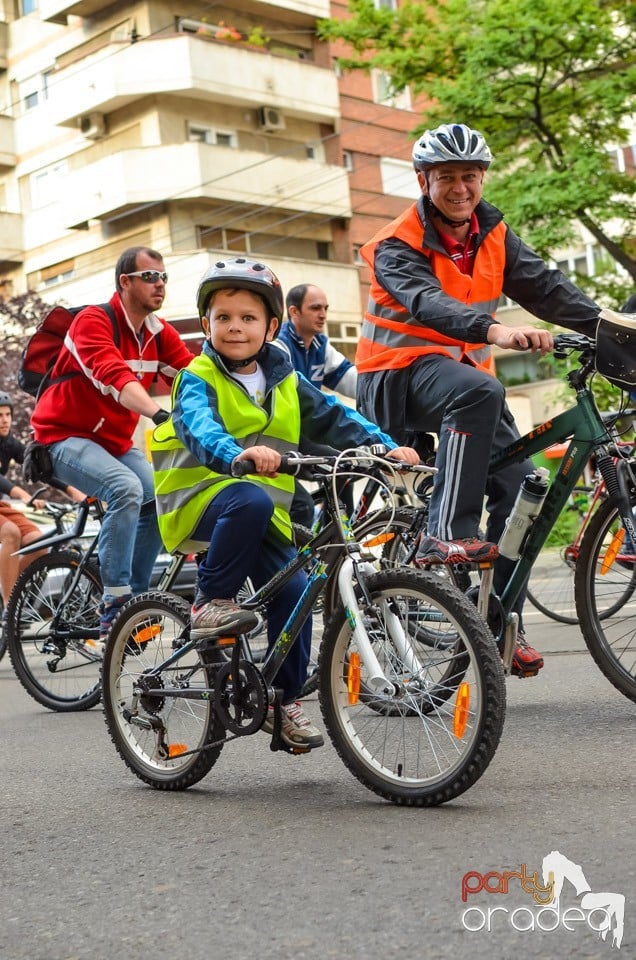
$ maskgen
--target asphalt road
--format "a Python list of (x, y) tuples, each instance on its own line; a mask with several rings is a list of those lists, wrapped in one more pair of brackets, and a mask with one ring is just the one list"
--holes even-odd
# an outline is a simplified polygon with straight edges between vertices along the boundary
[[(595, 958), (636, 956), (636, 845), (634, 841), (634, 705), (612, 688), (584, 651), (577, 628), (559, 626), (531, 613), (526, 624), (531, 638), (546, 656), (546, 667), (535, 680), (508, 680), (508, 714), (502, 742), (489, 770), (471, 790), (452, 803), (433, 810), (407, 810), (379, 800), (350, 776), (329, 744), (305, 758), (271, 753), (262, 733), (228, 746), (206, 780), (183, 794), (162, 794), (145, 787), (123, 766), (107, 736), (100, 708), (84, 714), (60, 715), (41, 709), (20, 687), (6, 658), (0, 664), (2, 891), (0, 898), (0, 960), (137, 960), (278, 958), (282, 960), (383, 960), (394, 957), (435, 958)], [(565, 879), (558, 912), (540, 914), (530, 878), (552, 850), (579, 867), (591, 891), (626, 895), (624, 930), (620, 951), (596, 932), (607, 913), (582, 908), (582, 891)], [(312, 699), (308, 710), (320, 723), (318, 702)]]

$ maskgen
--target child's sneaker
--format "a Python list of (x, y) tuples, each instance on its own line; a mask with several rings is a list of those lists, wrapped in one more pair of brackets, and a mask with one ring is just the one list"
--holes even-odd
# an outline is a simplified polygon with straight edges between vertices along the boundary
[(258, 625), (259, 619), (254, 611), (242, 609), (234, 600), (216, 599), (204, 602), (199, 606), (193, 606), (191, 612), (191, 626), (190, 635), (192, 639), (198, 639), (236, 635), (250, 632)]
[[(289, 746), (306, 746), (313, 749), (324, 745), (324, 739), (319, 729), (313, 725), (304, 712), (302, 705), (299, 701), (281, 706), (281, 739)], [(271, 735), (274, 730), (274, 708), (271, 704), (261, 730)]]

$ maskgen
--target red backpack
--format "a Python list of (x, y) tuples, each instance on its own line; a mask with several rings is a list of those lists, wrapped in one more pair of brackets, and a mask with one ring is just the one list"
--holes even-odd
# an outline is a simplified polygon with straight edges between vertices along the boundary
[[(80, 374), (79, 370), (53, 379), (51, 375), (56, 361), (62, 348), (67, 331), (75, 317), (86, 306), (66, 307), (56, 304), (41, 320), (22, 353), (17, 379), (20, 388), (36, 398), (50, 385)], [(115, 346), (119, 346), (119, 333), (113, 308), (108, 302), (97, 306), (111, 318)]]

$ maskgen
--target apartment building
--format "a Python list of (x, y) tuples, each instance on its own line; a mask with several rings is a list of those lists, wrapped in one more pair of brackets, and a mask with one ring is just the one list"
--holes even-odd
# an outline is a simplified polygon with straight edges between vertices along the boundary
[(163, 252), (170, 278), (164, 313), (187, 337), (196, 335), (195, 294), (200, 275), (220, 256), (247, 254), (268, 261), (286, 288), (308, 280), (325, 288), (332, 304), (331, 335), (355, 343), (361, 312), (359, 272), (353, 260), (348, 228), (352, 214), (348, 171), (343, 165), (340, 141), (341, 110), (338, 82), (328, 46), (316, 39), (316, 20), (330, 15), (329, 0), (242, 0), (238, 2), (97, 2), (93, 0), (0, 0), (0, 279), (10, 294), (34, 288), (44, 299), (71, 303), (100, 302), (113, 291), (113, 266), (121, 250), (133, 244), (146, 244)]

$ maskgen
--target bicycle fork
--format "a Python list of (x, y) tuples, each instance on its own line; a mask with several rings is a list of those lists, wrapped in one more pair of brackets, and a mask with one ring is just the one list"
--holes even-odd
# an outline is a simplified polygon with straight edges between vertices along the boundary
[[(359, 605), (353, 583), (354, 571), (363, 577), (377, 572), (372, 564), (365, 561), (358, 561), (349, 555), (343, 562), (338, 575), (338, 585), (348, 619), (363, 663), (367, 672), (365, 683), (377, 693), (392, 697), (399, 693), (399, 686), (386, 676), (378, 660), (364, 625), (364, 617)], [(423, 668), (415, 654), (399, 618), (387, 603), (384, 612), (384, 618), (391, 639), (409, 672), (416, 676), (422, 675)], [(364, 591), (364, 583), (362, 579), (361, 585)]]

